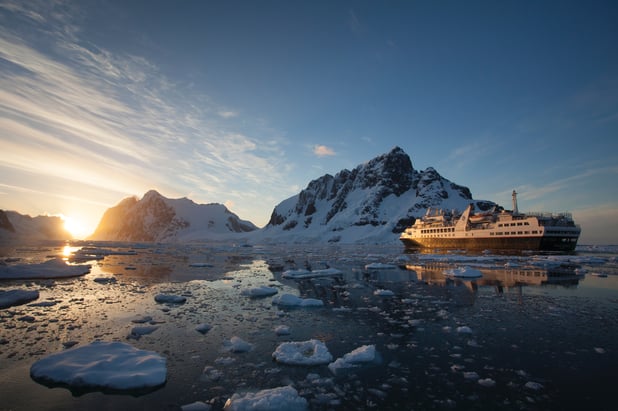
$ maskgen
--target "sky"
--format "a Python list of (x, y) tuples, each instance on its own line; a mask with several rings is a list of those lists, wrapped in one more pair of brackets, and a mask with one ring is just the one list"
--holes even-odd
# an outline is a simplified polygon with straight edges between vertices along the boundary
[(409, 155), (416, 170), (433, 167), (444, 177), (471, 190), (473, 197), (511, 206), (511, 190), (517, 189), (520, 211), (570, 211), (582, 228), (581, 244), (618, 244), (618, 3), (614, 1), (216, 1), (0, 0), (0, 208), (32, 215), (63, 215), (79, 237), (93, 232), (104, 211), (129, 195), (140, 197), (151, 188), (170, 198), (188, 197), (198, 203), (222, 203), (242, 218), (264, 227), (277, 204), (302, 190), (312, 179), (355, 167), (398, 146)]

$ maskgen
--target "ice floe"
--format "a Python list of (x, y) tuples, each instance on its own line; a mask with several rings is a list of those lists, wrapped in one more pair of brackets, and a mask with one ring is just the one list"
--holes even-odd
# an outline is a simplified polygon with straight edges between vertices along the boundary
[(39, 292), (35, 290), (30, 290), (15, 289), (6, 291), (0, 290), (0, 309), (25, 304), (39, 298)]
[(334, 268), (325, 268), (327, 269), (313, 270), (312, 271), (303, 269), (297, 270), (288, 270), (283, 272), (282, 275), (283, 278), (294, 279), (303, 279), (320, 277), (333, 276), (342, 274), (342, 271)]
[(393, 291), (385, 289), (378, 289), (374, 291), (373, 294), (377, 296), (387, 297), (391, 297), (395, 295)]
[(302, 397), (298, 394), (297, 390), (290, 386), (267, 389), (256, 392), (250, 392), (242, 394), (235, 394), (225, 402), (224, 410), (229, 411), (265, 411), (272, 410), (303, 411), (308, 409), (308, 405), (307, 400)]
[(200, 333), (203, 334), (205, 334), (212, 329), (212, 325), (206, 323), (202, 323), (195, 327), (195, 330)]
[(237, 336), (233, 336), (229, 340), (224, 342), (225, 349), (231, 352), (236, 353), (241, 353), (250, 351), (252, 348), (252, 344), (249, 343)]
[(306, 366), (326, 364), (332, 361), (332, 356), (324, 342), (312, 338), (311, 340), (299, 342), (286, 342), (279, 345), (271, 356), (278, 362), (291, 365), (302, 365)]
[(348, 353), (328, 365), (329, 370), (336, 375), (343, 370), (360, 367), (364, 365), (375, 364), (379, 362), (379, 356), (375, 348), (375, 345), (363, 345)]
[(177, 295), (167, 294), (157, 294), (154, 298), (157, 303), (179, 304), (182, 304), (186, 302), (186, 297)]
[(42, 263), (34, 264), (0, 265), (0, 279), (38, 279), (59, 278), (74, 277), (84, 275), (90, 272), (91, 266), (86, 264), (84, 265), (70, 265), (60, 258), (53, 258)]
[(151, 351), (140, 350), (126, 343), (97, 341), (88, 345), (55, 353), (35, 362), (31, 367), (30, 372), (32, 378), (44, 384), (66, 384), (69, 388), (101, 390), (136, 390), (159, 387), (165, 383), (167, 371), (165, 357)]
[(273, 298), (272, 303), (273, 304), (281, 306), (298, 307), (312, 307), (323, 306), (324, 304), (322, 300), (310, 298), (304, 299), (291, 294), (283, 294)]
[(392, 264), (378, 263), (371, 263), (366, 265), (365, 264), (365, 269), (368, 270), (376, 270), (391, 269), (395, 269), (398, 267), (397, 266)]
[(271, 296), (278, 293), (278, 289), (274, 287), (265, 286), (256, 287), (247, 289), (241, 291), (241, 295), (255, 298)]

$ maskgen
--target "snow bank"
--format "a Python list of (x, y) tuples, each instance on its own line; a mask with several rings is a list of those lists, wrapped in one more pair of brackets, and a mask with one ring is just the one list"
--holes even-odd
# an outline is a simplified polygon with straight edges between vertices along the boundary
[(278, 293), (278, 289), (274, 287), (262, 286), (243, 290), (240, 295), (256, 298), (261, 297), (265, 297), (274, 295)]
[(286, 386), (259, 391), (254, 393), (235, 394), (227, 400), (224, 406), (224, 410), (231, 411), (265, 411), (270, 410), (303, 411), (308, 409), (308, 402), (302, 397), (298, 393), (292, 386)]
[(25, 304), (31, 301), (35, 300), (39, 298), (39, 291), (33, 291), (17, 289), (5, 291), (0, 290), (0, 309)]
[(323, 342), (315, 339), (302, 342), (287, 342), (280, 344), (272, 355), (273, 358), (278, 362), (291, 365), (304, 365), (308, 366), (326, 364), (332, 361), (332, 356)]
[(74, 277), (84, 275), (91, 271), (91, 265), (70, 265), (60, 258), (54, 258), (38, 264), (25, 264), (0, 266), (0, 279), (41, 279)]
[(31, 366), (30, 374), (33, 379), (42, 383), (65, 384), (72, 388), (130, 390), (159, 387), (166, 382), (166, 359), (155, 352), (140, 350), (126, 343), (97, 341), (85, 346), (70, 349), (50, 355), (36, 362)]
[(379, 362), (379, 357), (374, 345), (364, 345), (359, 347), (328, 365), (329, 370), (336, 375), (345, 369), (356, 368), (361, 366)]
[(482, 273), (478, 270), (466, 266), (462, 267), (459, 267), (455, 269), (450, 269), (443, 272), (445, 276), (451, 277), (462, 278), (477, 278), (482, 277)]
[(323, 306), (324, 304), (322, 300), (309, 298), (305, 299), (295, 296), (291, 294), (281, 294), (283, 295), (273, 298), (272, 304), (283, 306), (294, 307), (292, 306), (301, 307), (312, 307)]

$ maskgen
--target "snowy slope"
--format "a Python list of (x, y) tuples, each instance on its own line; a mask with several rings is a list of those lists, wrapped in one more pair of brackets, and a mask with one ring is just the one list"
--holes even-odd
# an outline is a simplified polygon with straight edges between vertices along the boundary
[(251, 237), (256, 241), (273, 242), (314, 242), (379, 243), (397, 241), (399, 233), (413, 222), (415, 218), (424, 214), (428, 207), (463, 210), (469, 203), (474, 203), (480, 209), (488, 209), (494, 203), (473, 200), (468, 188), (455, 184), (441, 176), (432, 167), (422, 171), (415, 170), (408, 155), (398, 146), (389, 152), (358, 166), (353, 171), (343, 170), (334, 176), (328, 174), (310, 182), (306, 188), (298, 194), (285, 200), (275, 207), (268, 225)]
[(183, 241), (206, 239), (224, 239), (236, 234), (249, 232), (258, 229), (252, 222), (242, 220), (224, 206), (220, 204), (197, 204), (188, 198), (170, 199), (165, 197), (152, 189), (139, 200), (134, 197), (127, 198), (105, 212), (95, 232), (89, 239), (95, 240), (114, 241), (154, 241), (158, 242)]
[(54, 216), (40, 216), (32, 217), (28, 215), (23, 215), (14, 211), (4, 211), (0, 210), (0, 241), (6, 242), (23, 241), (62, 240), (72, 239), (71, 234), (64, 229), (64, 222), (60, 217)]

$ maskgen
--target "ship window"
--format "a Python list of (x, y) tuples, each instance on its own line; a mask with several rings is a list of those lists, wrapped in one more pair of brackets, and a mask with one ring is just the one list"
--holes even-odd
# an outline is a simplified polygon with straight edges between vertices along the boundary
[(536, 234), (539, 232), (537, 230), (533, 230), (532, 233), (532, 234)]
[(530, 234), (530, 232), (529, 231), (525, 231), (524, 234)]
[(524, 222), (524, 225), (529, 225), (529, 222)]
[(523, 234), (523, 232), (522, 231), (518, 231), (517, 234)]
[(516, 224), (518, 225), (516, 226), (520, 226), (523, 224), (520, 222)]
[(490, 232), (490, 236), (493, 236), (495, 234), (492, 232)]
[(498, 227), (502, 227), (503, 225), (504, 224), (500, 223), (499, 222)]

